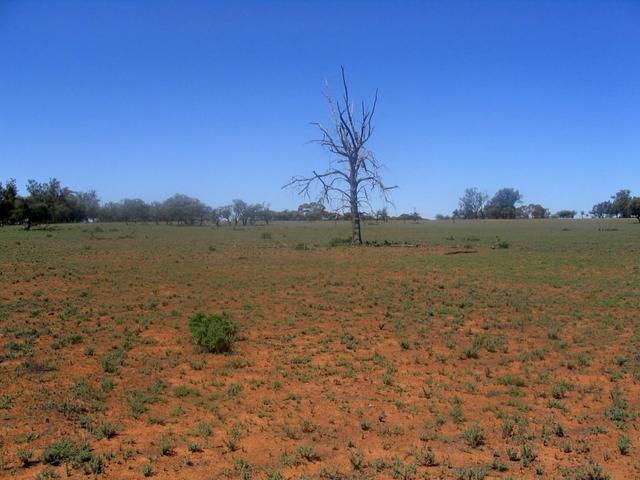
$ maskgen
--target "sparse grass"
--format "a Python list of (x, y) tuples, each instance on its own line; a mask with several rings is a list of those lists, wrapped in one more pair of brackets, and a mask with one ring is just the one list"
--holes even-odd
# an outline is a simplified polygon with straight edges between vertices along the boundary
[[(634, 479), (635, 448), (640, 441), (634, 382), (640, 379), (640, 332), (635, 323), (640, 269), (633, 254), (639, 226), (622, 220), (574, 221), (566, 232), (554, 220), (500, 222), (434, 222), (364, 225), (369, 245), (356, 249), (330, 239), (346, 237), (348, 226), (340, 222), (278, 223), (238, 228), (132, 224), (128, 225), (61, 225), (52, 230), (26, 232), (12, 227), (0, 227), (0, 255), (2, 262), (0, 316), (1, 418), (5, 471), (25, 476), (45, 475), (154, 476), (244, 478), (440, 478), (531, 478), (602, 479), (609, 472)], [(225, 312), (236, 324), (232, 352), (213, 356), (193, 340), (187, 319), (194, 312)], [(473, 255), (446, 255), (469, 246)], [(60, 444), (67, 434), (72, 446)]]

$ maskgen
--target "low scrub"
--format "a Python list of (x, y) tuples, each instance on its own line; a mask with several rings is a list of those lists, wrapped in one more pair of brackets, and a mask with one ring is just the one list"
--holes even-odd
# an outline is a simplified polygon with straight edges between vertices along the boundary
[(234, 342), (237, 334), (237, 325), (233, 319), (226, 313), (218, 314), (205, 313), (199, 312), (190, 317), (189, 322), (189, 327), (194, 344), (204, 350), (213, 353), (222, 353), (231, 351)]

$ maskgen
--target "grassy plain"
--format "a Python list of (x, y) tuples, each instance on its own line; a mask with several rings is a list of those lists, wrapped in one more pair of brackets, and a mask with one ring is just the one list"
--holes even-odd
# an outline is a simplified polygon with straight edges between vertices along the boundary
[[(350, 247), (329, 245), (332, 239), (348, 237), (348, 225), (340, 223), (284, 223), (243, 228), (108, 224), (96, 225), (59, 225), (29, 232), (7, 227), (0, 229), (0, 478), (82, 478), (84, 473), (111, 478), (173, 478), (312, 479), (371, 478), (415, 479), (552, 478), (579, 480), (640, 477), (640, 224), (614, 220), (536, 221), (451, 221), (365, 225), (365, 237), (379, 244), (401, 242), (409, 245)], [(229, 312), (240, 325), (240, 338), (230, 355), (201, 354), (192, 347), (187, 326), (189, 316), (198, 311)]]

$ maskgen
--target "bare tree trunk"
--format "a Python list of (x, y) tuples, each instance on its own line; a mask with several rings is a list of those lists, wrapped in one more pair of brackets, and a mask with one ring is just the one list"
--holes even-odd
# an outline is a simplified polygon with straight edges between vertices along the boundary
[(351, 216), (352, 238), (351, 240), (352, 244), (362, 244), (360, 214), (358, 206), (357, 185), (357, 180), (354, 174), (354, 169), (351, 170), (350, 187), (350, 210)]
[(355, 209), (352, 205), (351, 214), (352, 238), (351, 240), (352, 244), (362, 244), (360, 213), (355, 205)]

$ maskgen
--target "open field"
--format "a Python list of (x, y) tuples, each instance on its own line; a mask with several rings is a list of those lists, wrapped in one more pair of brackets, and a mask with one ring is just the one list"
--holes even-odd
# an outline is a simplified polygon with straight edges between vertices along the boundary
[[(492, 478), (640, 479), (640, 225), (629, 220), (541, 220), (398, 223), (365, 226), (365, 239), (411, 244), (374, 247), (329, 246), (331, 239), (348, 237), (348, 224), (294, 222), (244, 228), (109, 224), (59, 225), (29, 232), (16, 228), (0, 228), (0, 478), (83, 478), (84, 472), (110, 478), (194, 478), (291, 479), (314, 478), (473, 479)], [(199, 353), (192, 346), (187, 322), (196, 311), (229, 312), (241, 328), (232, 354)]]

